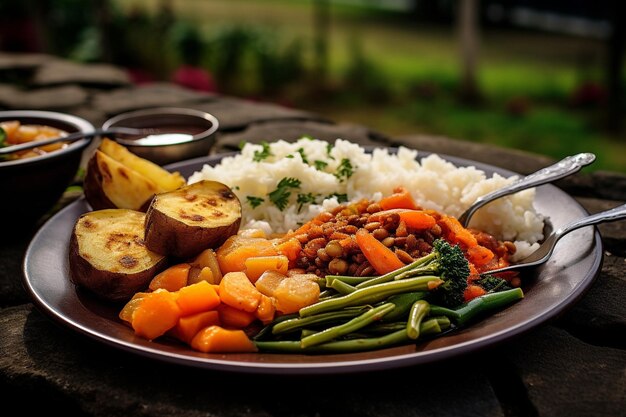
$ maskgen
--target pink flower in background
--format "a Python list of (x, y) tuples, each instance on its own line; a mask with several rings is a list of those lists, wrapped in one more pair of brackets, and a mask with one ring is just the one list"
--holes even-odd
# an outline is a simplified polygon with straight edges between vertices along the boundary
[(201, 68), (188, 65), (182, 65), (176, 70), (172, 76), (172, 82), (185, 87), (195, 90), (209, 92), (216, 92), (216, 85), (213, 78), (209, 72)]

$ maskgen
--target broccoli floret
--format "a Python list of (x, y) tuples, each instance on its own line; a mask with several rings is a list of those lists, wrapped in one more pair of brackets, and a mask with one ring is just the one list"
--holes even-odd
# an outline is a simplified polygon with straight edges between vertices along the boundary
[(432, 296), (438, 304), (452, 308), (461, 305), (464, 301), (464, 292), (467, 287), (467, 282), (470, 272), (469, 263), (458, 245), (453, 245), (442, 239), (437, 239), (433, 244), (433, 249), (430, 254), (423, 256), (404, 268), (402, 272), (394, 278), (399, 279), (409, 277), (427, 275), (429, 274), (438, 276), (445, 282), (432, 292)]
[(481, 287), (489, 293), (498, 292), (512, 289), (513, 288), (508, 281), (493, 275), (486, 275), (479, 280), (474, 282)]

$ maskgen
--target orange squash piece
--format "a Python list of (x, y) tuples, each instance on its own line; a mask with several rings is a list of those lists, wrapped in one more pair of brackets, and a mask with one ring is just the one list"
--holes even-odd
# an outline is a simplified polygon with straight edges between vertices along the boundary
[(260, 301), (261, 294), (248, 278), (244, 272), (230, 272), (225, 274), (220, 283), (219, 294), (221, 301), (226, 304), (237, 309), (251, 313), (256, 310)]
[(466, 252), (469, 262), (473, 264), (478, 267), (486, 265), (494, 259), (495, 255), (491, 250), (481, 245), (477, 245), (468, 248)]
[(297, 260), (299, 255), (302, 250), (302, 245), (298, 239), (294, 238), (289, 238), (282, 240), (276, 244), (276, 248), (279, 253), (286, 256), (289, 261), (289, 267), (291, 268), (295, 267)]
[(258, 318), (263, 324), (267, 324), (271, 322), (274, 318), (276, 310), (274, 303), (271, 297), (265, 296), (267, 295), (262, 295), (259, 304), (255, 313), (256, 318)]
[(237, 309), (226, 304), (220, 304), (216, 309), (219, 315), (220, 321), (224, 327), (230, 328), (241, 329), (245, 328), (257, 319), (255, 314)]
[(181, 317), (175, 327), (168, 332), (168, 335), (172, 336), (185, 343), (190, 344), (194, 336), (203, 328), (213, 325), (220, 325), (219, 313), (215, 310), (205, 311), (184, 317)]
[(271, 241), (263, 238), (249, 238), (238, 235), (233, 235), (227, 239), (223, 245), (216, 251), (217, 258), (220, 269), (223, 274), (230, 272), (240, 272), (245, 270), (245, 260), (251, 257), (266, 256), (273, 256), (279, 254)]
[(283, 274), (286, 274), (289, 266), (289, 259), (284, 255), (276, 255), (274, 256), (270, 256), (252, 257), (245, 260), (245, 273), (251, 282), (255, 283), (262, 274), (267, 271), (276, 271)]
[(191, 345), (193, 349), (206, 353), (253, 352), (258, 351), (255, 345), (242, 330), (231, 330), (222, 328), (222, 327), (213, 325), (200, 330), (192, 340)]
[(159, 289), (164, 289), (171, 292), (177, 291), (181, 288), (187, 285), (189, 273), (191, 266), (189, 263), (182, 263), (171, 266), (155, 276), (151, 281), (148, 288), (152, 291)]
[(138, 303), (132, 314), (131, 324), (136, 334), (149, 340), (152, 340), (164, 334), (178, 323), (180, 316), (180, 309), (176, 301), (176, 295), (165, 290), (159, 290), (148, 294)]
[(206, 281), (200, 281), (200, 282), (181, 288), (178, 292), (178, 296), (176, 300), (181, 312), (181, 316), (185, 316), (205, 311), (212, 310), (220, 304), (220, 297), (212, 285)]

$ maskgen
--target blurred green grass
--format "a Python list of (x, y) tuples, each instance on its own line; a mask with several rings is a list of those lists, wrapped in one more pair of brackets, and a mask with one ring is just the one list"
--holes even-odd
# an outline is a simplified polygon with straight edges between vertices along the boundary
[[(603, 108), (600, 100), (577, 108), (572, 103), (575, 92), (585, 84), (601, 85), (604, 56), (604, 44), (595, 40), (512, 30), (484, 30), (481, 34), (479, 65), (479, 83), (484, 98), (478, 106), (467, 106), (456, 99), (460, 77), (459, 54), (456, 34), (453, 29), (405, 20), (392, 19), (389, 15), (346, 6), (333, 7), (330, 24), (329, 62), (327, 86), (318, 92), (309, 91), (319, 86), (303, 86), (306, 80), (282, 90), (280, 96), (258, 97), (265, 92), (254, 74), (258, 69), (248, 61), (242, 63), (243, 73), (235, 74), (240, 83), (233, 92), (258, 98), (265, 98), (322, 114), (334, 120), (363, 124), (388, 135), (396, 136), (420, 133), (439, 135), (532, 151), (558, 158), (577, 152), (594, 152), (598, 157), (592, 168), (626, 172), (626, 137), (607, 133), (602, 128)], [(304, 40), (303, 58), (308, 68), (314, 68), (316, 63), (312, 50), (313, 18), (312, 0), (179, 0), (173, 2), (176, 16), (196, 25), (207, 40), (229, 27), (243, 27), (255, 36), (262, 37), (274, 48), (285, 48), (295, 39)], [(136, 6), (153, 14), (158, 12), (160, 0), (117, 0), (118, 6), (129, 13)]]

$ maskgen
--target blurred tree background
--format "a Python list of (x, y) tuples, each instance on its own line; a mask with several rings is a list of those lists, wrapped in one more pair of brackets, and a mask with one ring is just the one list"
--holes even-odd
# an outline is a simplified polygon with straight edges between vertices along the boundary
[(557, 157), (590, 150), (599, 156), (594, 168), (626, 172), (624, 34), (626, 11), (622, 0), (568, 1), (436, 0), (25, 0), (0, 3), (0, 49), (51, 53), (82, 62), (109, 62), (127, 69), (137, 84), (169, 80), (196, 89), (268, 101), (320, 113), (334, 120), (358, 123), (392, 136), (424, 133), (518, 148)]

